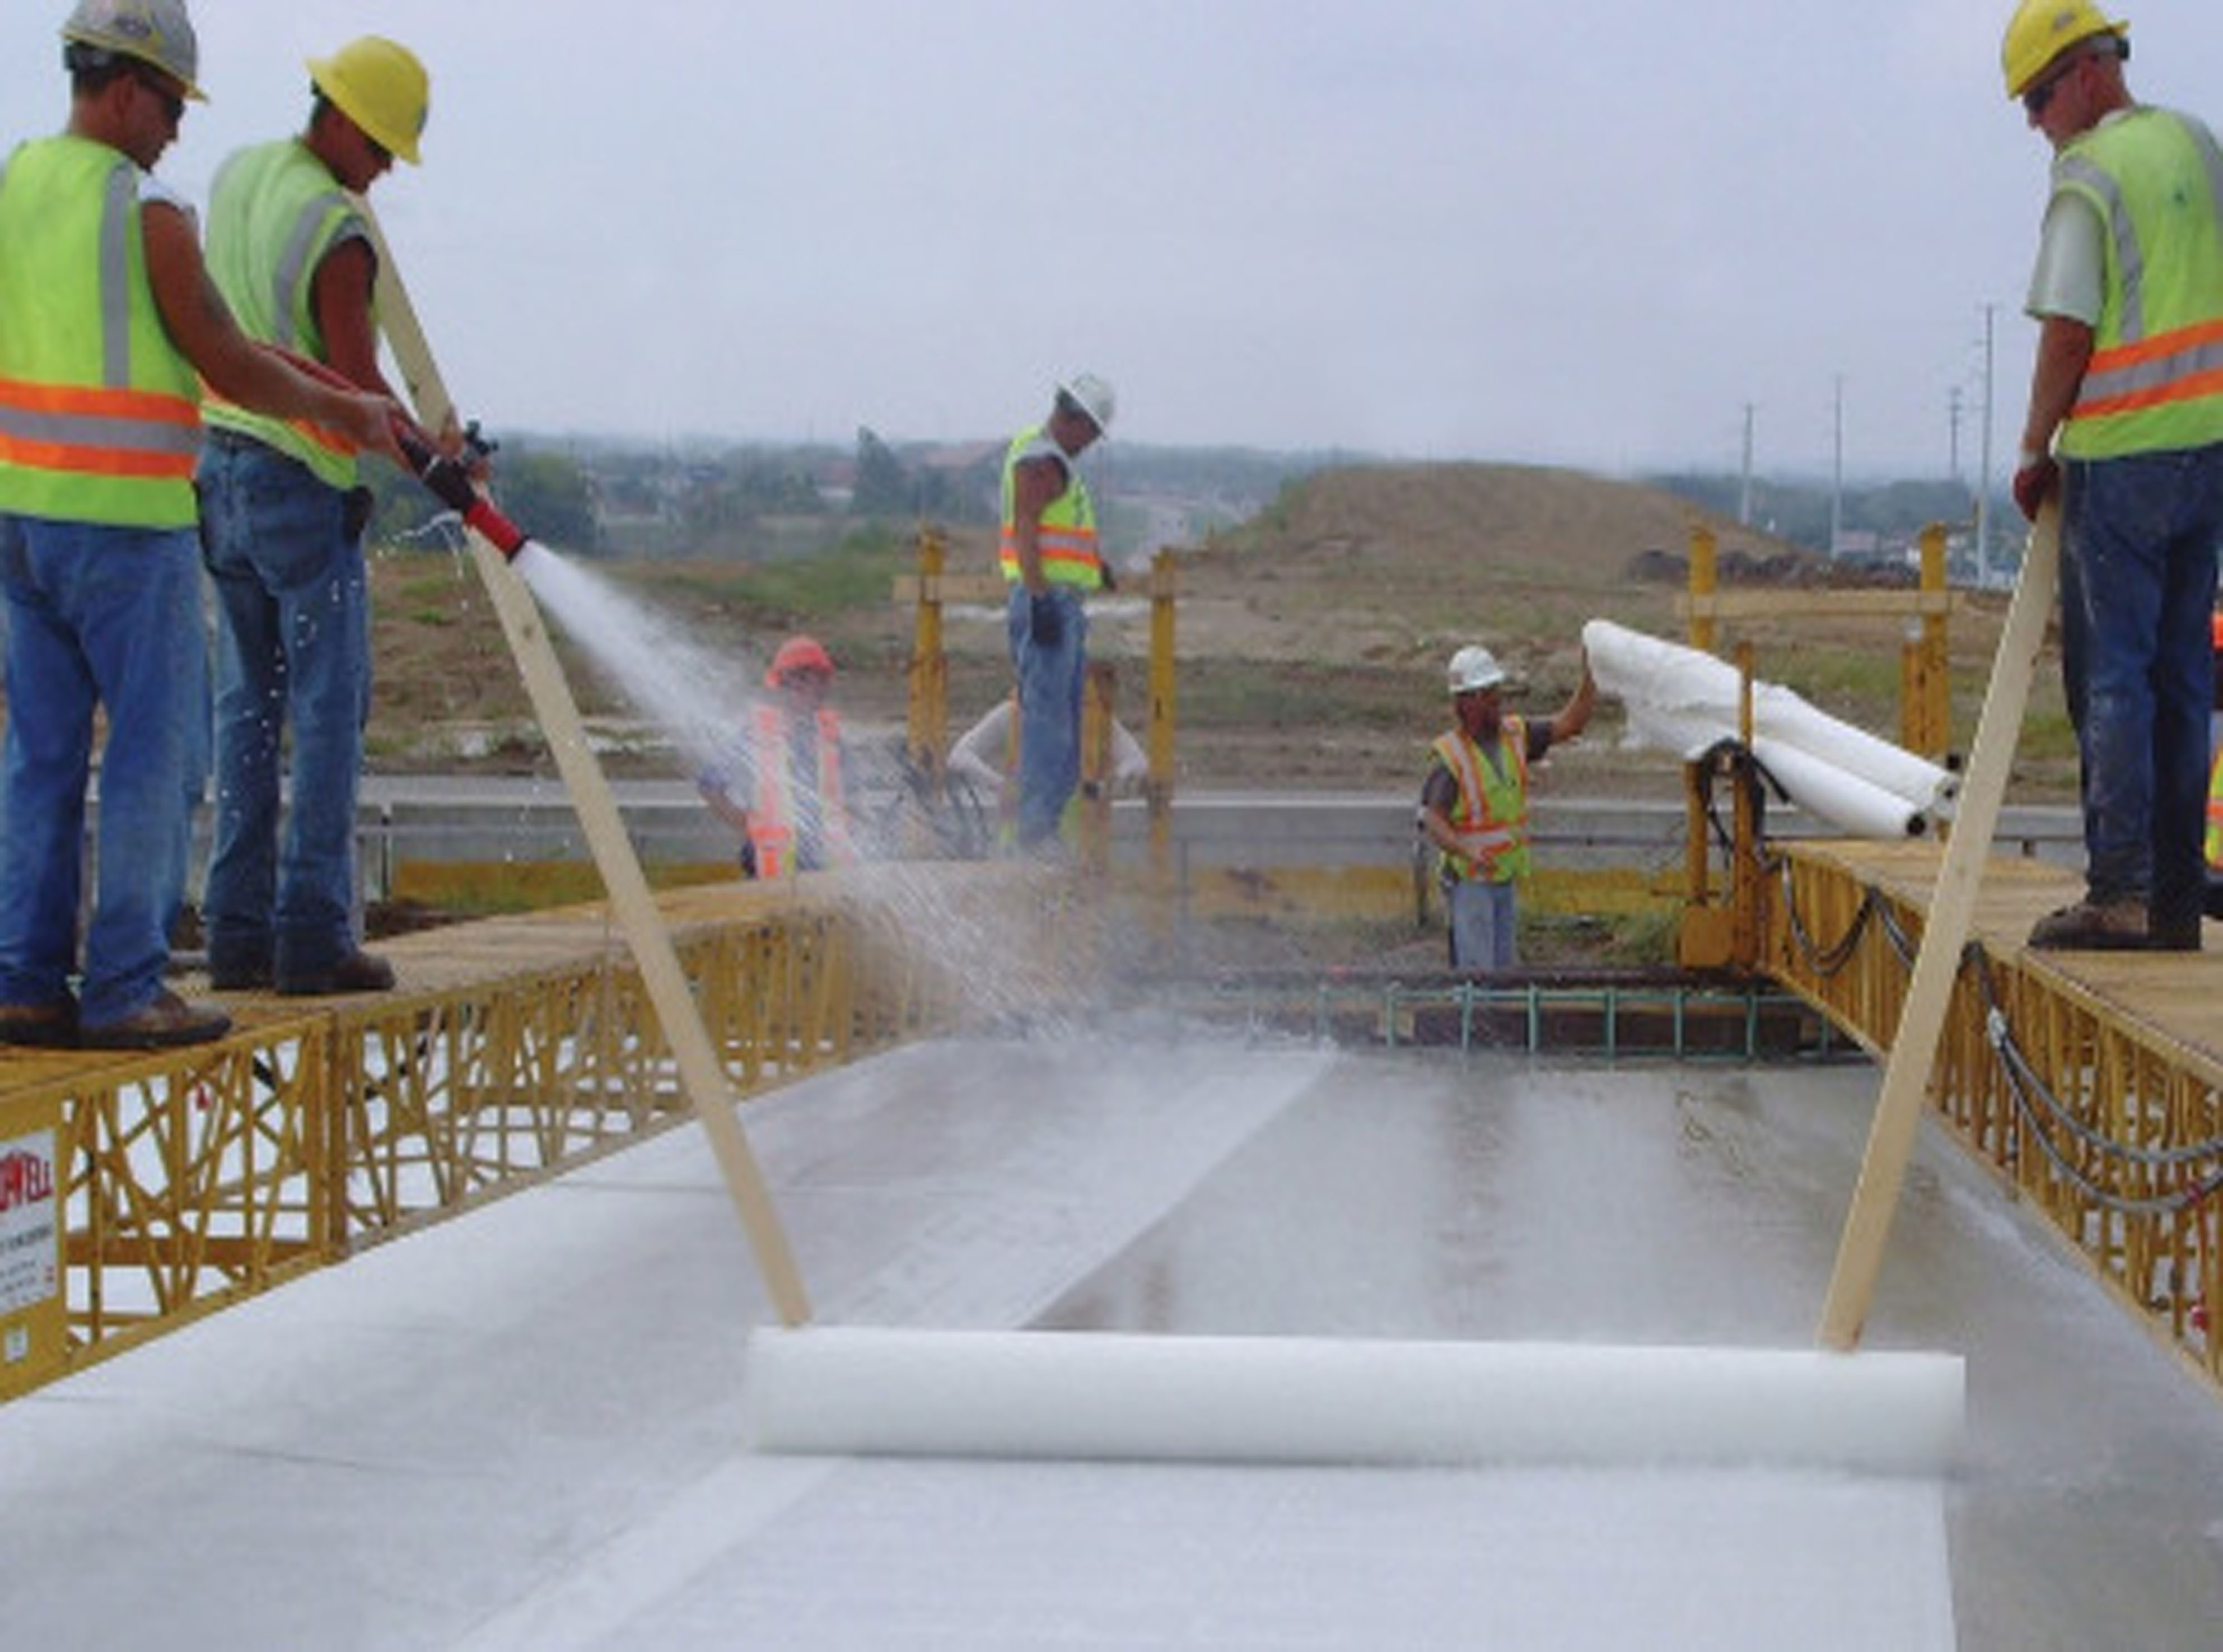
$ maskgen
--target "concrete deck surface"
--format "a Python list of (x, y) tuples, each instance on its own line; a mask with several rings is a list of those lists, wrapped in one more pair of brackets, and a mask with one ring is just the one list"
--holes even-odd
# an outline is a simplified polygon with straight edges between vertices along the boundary
[[(2154, 1346), (1949, 1143), (1924, 1135), (1871, 1321), (1870, 1345), (1964, 1353), (1971, 1397), (1967, 1461), (1943, 1483), (1764, 1472), (1386, 1471), (766, 1459), (739, 1447), (736, 1408), (747, 1328), (769, 1313), (702, 1134), (690, 1128), (328, 1271), (0, 1409), (0, 1592), (9, 1645), (198, 1648), (1886, 1647), (2212, 1649), (2223, 1620), (2223, 1403)], [(1243, 1046), (1156, 1022), (1095, 1035), (923, 1044), (794, 1087), (746, 1109), (822, 1321), (904, 1326), (1809, 1346), (1878, 1084), (1873, 1069), (1533, 1065), (1522, 1060)]]

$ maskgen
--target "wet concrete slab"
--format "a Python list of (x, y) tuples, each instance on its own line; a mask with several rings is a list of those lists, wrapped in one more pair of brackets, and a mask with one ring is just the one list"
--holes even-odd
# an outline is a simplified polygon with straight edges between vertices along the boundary
[[(2165, 1356), (1949, 1142), (1924, 1134), (1869, 1324), (1873, 1346), (1963, 1353), (1970, 1387), (1968, 1459), (1944, 1483), (1731, 1472), (1579, 1474), (774, 1460), (740, 1448), (737, 1400), (749, 1327), (769, 1315), (705, 1144), (690, 1130), (364, 1256), (0, 1409), (0, 1593), (25, 1644), (557, 1647), (1609, 1647), (2207, 1648), (2223, 1616), (2223, 1403)], [(745, 1108), (822, 1321), (890, 1326), (1810, 1346), (1878, 1081), (1867, 1066), (1560, 1065), (1436, 1052), (1362, 1054), (1197, 1036), (1163, 1018), (1092, 1034), (925, 1044), (816, 1079)]]

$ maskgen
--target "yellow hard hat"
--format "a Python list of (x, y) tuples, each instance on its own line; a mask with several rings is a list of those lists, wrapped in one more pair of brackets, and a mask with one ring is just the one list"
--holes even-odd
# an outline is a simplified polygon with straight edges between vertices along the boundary
[(419, 144), (429, 112), (429, 79), (421, 63), (406, 47), (380, 36), (363, 36), (347, 44), (327, 58), (309, 60), (306, 65), (315, 87), (376, 143), (392, 154), (414, 164), (419, 161)]
[(2103, 34), (2124, 38), (2130, 28), (2127, 21), (2109, 19), (2089, 0), (2021, 0), (2002, 38), (2001, 60), (2008, 98), (2018, 99), (2038, 79), (2046, 67), (2068, 48)]

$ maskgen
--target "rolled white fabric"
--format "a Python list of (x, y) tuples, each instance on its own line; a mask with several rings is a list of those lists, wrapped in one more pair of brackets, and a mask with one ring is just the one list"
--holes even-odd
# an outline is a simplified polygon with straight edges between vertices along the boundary
[(758, 1329), (751, 1337), (742, 1397), (745, 1438), (765, 1453), (1376, 1465), (1763, 1465), (1932, 1476), (1953, 1462), (1964, 1428), (1963, 1363), (1948, 1355), (1683, 1347), (807, 1327)]
[(1909, 799), (1826, 761), (1799, 747), (1773, 738), (1755, 737), (1753, 753), (1780, 785), (1785, 796), (1800, 809), (1854, 836), (1880, 840), (1920, 835), (1927, 829), (1927, 816)]
[[(1596, 618), (1584, 625), (1582, 637), (1599, 688), (1622, 700), (1632, 735), (1642, 741), (1686, 753), (1736, 732), (1741, 682), (1737, 670), (1710, 654), (1634, 631), (1608, 621)], [(1947, 769), (1819, 710), (1787, 687), (1755, 681), (1754, 687), (1754, 745), (1763, 737), (1791, 746), (1856, 779), (1903, 798), (1924, 817), (1946, 808), (1958, 787), (1955, 776)]]

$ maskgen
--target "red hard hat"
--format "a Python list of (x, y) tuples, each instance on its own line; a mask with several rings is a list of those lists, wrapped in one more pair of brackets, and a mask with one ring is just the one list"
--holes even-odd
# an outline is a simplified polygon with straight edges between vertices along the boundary
[(830, 678), (834, 672), (834, 662), (822, 646), (810, 636), (797, 634), (784, 642), (774, 655), (765, 676), (766, 686), (778, 688), (790, 673), (799, 670), (816, 669)]

